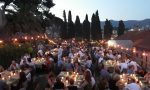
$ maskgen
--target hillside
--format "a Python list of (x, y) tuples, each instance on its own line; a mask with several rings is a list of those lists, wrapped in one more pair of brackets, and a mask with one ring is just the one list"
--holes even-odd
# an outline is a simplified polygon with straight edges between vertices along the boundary
[[(141, 28), (146, 27), (150, 27), (150, 19), (146, 19), (142, 20), (132, 20), (124, 21), (124, 23), (126, 27), (127, 28), (131, 28), (140, 27)], [(112, 20), (110, 20), (112, 24), (114, 27), (118, 27), (118, 21)], [(102, 29), (103, 28), (105, 23), (105, 21), (102, 21), (101, 24)]]

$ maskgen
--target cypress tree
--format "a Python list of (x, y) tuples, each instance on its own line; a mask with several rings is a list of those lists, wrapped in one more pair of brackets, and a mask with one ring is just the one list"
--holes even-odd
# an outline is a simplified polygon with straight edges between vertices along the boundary
[(97, 38), (95, 39), (99, 39), (97, 40), (102, 39), (102, 37), (101, 26), (100, 22), (98, 10), (96, 12), (96, 30), (97, 34), (96, 32), (97, 36), (96, 34)]
[(73, 38), (75, 36), (74, 25), (73, 21), (72, 20), (72, 15), (70, 10), (68, 13), (68, 36), (69, 38)]
[(100, 21), (98, 11), (95, 12), (97, 13), (92, 15), (92, 19), (91, 22), (92, 20), (91, 25), (91, 35), (93, 40), (97, 40), (102, 39), (102, 35), (101, 30)]
[(96, 32), (96, 30), (95, 32), (96, 28), (95, 24), (96, 26), (95, 21), (96, 17), (94, 13), (92, 16), (91, 23), (91, 39), (95, 40), (96, 38), (96, 34), (95, 36)]
[(61, 37), (64, 39), (66, 39), (68, 35), (67, 22), (65, 9), (63, 12), (64, 23), (63, 21), (63, 28), (61, 33)]
[(113, 31), (113, 28), (111, 22), (107, 19), (106, 19), (104, 27), (104, 38), (106, 39), (110, 39)]
[(91, 35), (90, 31), (91, 33), (90, 28), (90, 23), (88, 19), (88, 15), (86, 14), (85, 20), (83, 22), (83, 38), (89, 40), (90, 40), (90, 33)]
[(119, 22), (118, 29), (117, 34), (118, 32), (118, 36), (123, 35), (125, 30), (125, 26), (123, 21), (121, 19)]
[(82, 38), (83, 37), (82, 26), (80, 22), (80, 20), (79, 16), (76, 16), (75, 25), (75, 37), (79, 37)]

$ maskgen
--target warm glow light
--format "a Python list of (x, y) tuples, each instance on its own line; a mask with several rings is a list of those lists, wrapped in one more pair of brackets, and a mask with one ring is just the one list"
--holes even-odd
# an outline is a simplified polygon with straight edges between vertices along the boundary
[(120, 45), (117, 45), (117, 47), (120, 47)]
[(41, 37), (44, 39), (44, 36)]
[(36, 36), (39, 38), (40, 38), (40, 36)]
[(122, 46), (121, 49), (124, 49)]
[(4, 43), (3, 42), (3, 40), (0, 40), (0, 44)]
[(16, 38), (13, 40), (16, 42), (19, 40)]
[(130, 49), (126, 48), (127, 51)]
[(32, 40), (35, 38), (31, 37)]
[(24, 39), (27, 40), (27, 36), (25, 36)]
[(133, 53), (136, 53), (136, 49), (137, 48), (133, 47)]
[(113, 46), (113, 43), (110, 41), (106, 42), (108, 43), (108, 46)]
[(142, 54), (144, 56), (146, 56), (145, 50)]

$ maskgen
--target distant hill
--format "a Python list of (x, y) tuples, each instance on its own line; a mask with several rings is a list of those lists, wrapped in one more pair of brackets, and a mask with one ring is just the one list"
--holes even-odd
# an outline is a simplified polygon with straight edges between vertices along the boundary
[[(130, 29), (131, 28), (140, 27), (141, 28), (150, 27), (150, 19), (145, 19), (143, 20), (132, 20), (124, 21), (124, 23), (127, 29), (128, 27)], [(112, 20), (110, 20), (113, 26), (114, 27), (118, 27), (118, 21)], [(105, 21), (101, 21), (101, 27), (103, 28), (105, 24)]]

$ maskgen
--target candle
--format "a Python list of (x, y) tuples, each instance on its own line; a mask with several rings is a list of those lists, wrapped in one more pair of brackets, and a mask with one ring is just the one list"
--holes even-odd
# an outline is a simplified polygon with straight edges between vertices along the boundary
[(69, 72), (67, 72), (67, 76), (69, 76)]
[(75, 77), (74, 80), (75, 82), (77, 79), (77, 77)]
[(4, 76), (3, 78), (2, 76), (2, 80), (5, 80)]
[(120, 75), (120, 78), (122, 78), (122, 75)]
[(61, 78), (64, 79), (64, 77)]
[(128, 83), (125, 83), (125, 87), (127, 84)]
[(68, 80), (66, 80), (66, 84), (68, 87)]
[(13, 76), (13, 73), (11, 71), (11, 76)]
[(124, 80), (125, 79), (121, 79), (122, 83)]

